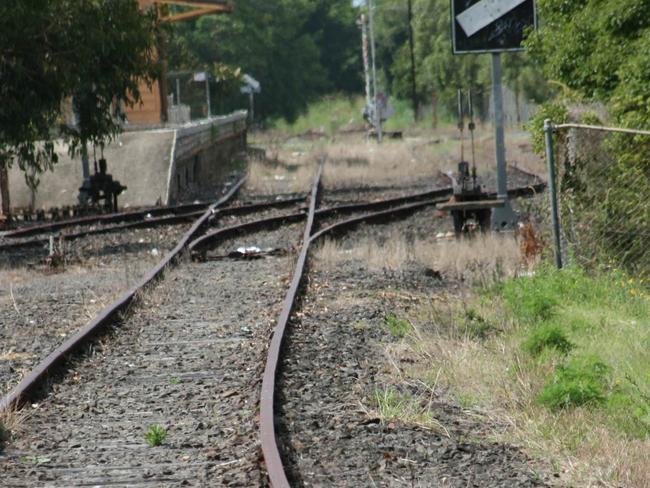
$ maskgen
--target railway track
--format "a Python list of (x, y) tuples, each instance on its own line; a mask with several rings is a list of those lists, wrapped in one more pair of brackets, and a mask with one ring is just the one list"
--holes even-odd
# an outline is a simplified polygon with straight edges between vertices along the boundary
[[(450, 188), (371, 202), (339, 204), (319, 209), (321, 165), (305, 209), (303, 199), (256, 205), (218, 208), (236, 193), (238, 186), (199, 217), (173, 250), (137, 284), (49, 356), (0, 402), (0, 410), (8, 411), (30, 401), (28, 426), (33, 433), (0, 456), (0, 474), (8, 486), (265, 486), (269, 482), (275, 488), (301, 483), (294, 473), (289, 480), (285, 467), (291, 450), (283, 449), (278, 412), (277, 380), (286, 335), (303, 284), (311, 245), (324, 237), (340, 235), (364, 223), (382, 223), (409, 215), (449, 199)], [(233, 245), (246, 242), (275, 252), (272, 259), (259, 259), (256, 252), (232, 256)], [(168, 435), (160, 447), (147, 447), (144, 438), (157, 425)], [(542, 188), (521, 189), (512, 193), (525, 196)], [(104, 331), (114, 332), (108, 341), (95, 340)], [(195, 259), (191, 262), (180, 258), (187, 249)], [(52, 374), (61, 379), (47, 389)]]

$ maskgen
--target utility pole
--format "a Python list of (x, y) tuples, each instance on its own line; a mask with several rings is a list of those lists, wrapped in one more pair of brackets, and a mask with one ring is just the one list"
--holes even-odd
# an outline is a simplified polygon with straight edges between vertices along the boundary
[(370, 108), (372, 102), (371, 95), (371, 90), (369, 58), (368, 35), (368, 31), (367, 18), (365, 14), (362, 14), (360, 20), (361, 27), (362, 33), (362, 54), (364, 67), (365, 85), (366, 107)]
[(374, 112), (375, 126), (377, 133), (377, 137), (378, 143), (381, 143), (383, 138), (381, 117), (380, 110), (378, 103), (377, 77), (376, 70), (376, 57), (375, 48), (374, 25), (374, 9), (372, 0), (367, 0), (367, 5), (369, 17), (369, 30), (371, 47), (372, 69), (373, 85), (374, 107)]
[(415, 61), (414, 36), (412, 21), (413, 23), (413, 15), (412, 0), (407, 0), (408, 22), (409, 44), (410, 49), (411, 65), (412, 96), (412, 101), (414, 114), (414, 118), (416, 122), (419, 120), (419, 116), (417, 94), (416, 64)]

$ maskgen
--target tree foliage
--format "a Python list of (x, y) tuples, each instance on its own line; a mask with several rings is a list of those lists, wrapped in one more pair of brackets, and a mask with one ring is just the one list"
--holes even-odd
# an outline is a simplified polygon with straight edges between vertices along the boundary
[[(350, 0), (270, 0), (263, 2), (252, 0), (236, 1), (234, 13), (224, 16), (208, 16), (175, 25), (170, 47), (170, 64), (173, 69), (202, 69), (207, 66), (224, 65), (241, 68), (241, 72), (249, 74), (262, 83), (262, 92), (257, 100), (259, 114), (266, 117), (282, 116), (292, 121), (305, 110), (309, 102), (322, 95), (336, 91), (345, 92), (359, 92), (362, 86), (361, 77), (360, 37), (356, 22), (357, 11), (352, 6)], [(243, 101), (234, 89), (226, 94), (232, 108), (239, 108)]]
[(528, 44), (534, 58), (544, 69), (545, 74), (551, 79), (562, 83), (585, 99), (604, 102), (609, 105), (619, 122), (638, 127), (650, 127), (650, 59), (647, 54), (650, 47), (650, 0), (582, 0), (569, 2), (562, 0), (539, 0), (538, 5), (543, 22), (542, 28), (530, 38)]
[[(0, 130), (0, 166), (9, 167), (16, 160), (21, 168), (34, 177), (52, 166), (57, 160), (53, 140), (58, 135), (64, 135), (70, 142), (71, 151), (75, 152), (83, 142), (104, 143), (119, 131), (123, 116), (121, 106), (132, 105), (140, 100), (138, 81), (142, 79), (151, 81), (156, 74), (153, 53), (155, 42), (155, 15), (141, 13), (135, 0), (3, 0), (0, 5)], [(62, 104), (73, 97), (78, 111), (78, 123), (75, 128), (63, 127)]]
[[(472, 89), (480, 105), (485, 106), (490, 93), (490, 57), (486, 55), (468, 55), (456, 56), (452, 53), (450, 8), (449, 0), (412, 0), (417, 86), (418, 95), (421, 101), (427, 101), (433, 91), (453, 113), (458, 89)], [(411, 87), (411, 71), (408, 41), (408, 23), (407, 0), (376, 0), (378, 58), (386, 80), (387, 87), (393, 95), (399, 98), (409, 98)], [(504, 80), (516, 93), (539, 102), (548, 96), (549, 90), (541, 72), (525, 53), (503, 55)]]
[[(650, 16), (650, 0), (582, 0), (569, 2), (562, 0), (539, 0), (538, 4), (543, 22), (542, 28), (527, 41), (532, 55), (548, 77), (567, 87), (568, 91), (581, 101), (595, 101), (604, 103), (618, 124), (639, 129), (650, 129)], [(650, 138), (643, 136), (618, 135), (606, 138), (604, 142), (593, 142), (586, 155), (578, 153), (566, 165), (566, 175), (562, 182), (565, 203), (573, 207), (565, 220), (578, 223), (574, 226), (580, 229), (573, 240), (589, 259), (613, 258), (633, 271), (646, 274), (650, 272), (650, 258), (647, 252), (647, 240), (650, 233), (650, 160)], [(586, 133), (578, 132), (575, 137), (586, 137)], [(604, 158), (601, 168), (596, 163)]]

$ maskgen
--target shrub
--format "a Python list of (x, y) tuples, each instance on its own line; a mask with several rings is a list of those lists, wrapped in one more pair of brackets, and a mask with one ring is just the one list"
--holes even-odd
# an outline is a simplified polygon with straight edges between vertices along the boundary
[(544, 351), (548, 349), (554, 349), (561, 353), (566, 354), (572, 350), (574, 346), (568, 339), (565, 333), (559, 325), (545, 323), (534, 329), (526, 341), (524, 342), (523, 347), (527, 352), (536, 357)]
[(555, 313), (558, 302), (555, 289), (549, 281), (548, 276), (543, 270), (541, 274), (532, 278), (522, 277), (505, 283), (501, 288), (501, 294), (504, 299), (507, 306), (515, 315), (519, 319), (529, 324), (532, 324), (552, 318)]
[(610, 368), (595, 357), (583, 357), (574, 359), (566, 365), (558, 366), (551, 382), (544, 387), (538, 398), (541, 404), (552, 410), (566, 409), (589, 404), (602, 404), (606, 398), (609, 380)]
[(549, 119), (555, 124), (560, 124), (568, 122), (568, 110), (562, 103), (552, 102), (547, 102), (542, 104), (529, 122), (526, 127), (531, 133), (533, 149), (536, 154), (545, 155), (545, 137), (543, 129), (545, 119)]

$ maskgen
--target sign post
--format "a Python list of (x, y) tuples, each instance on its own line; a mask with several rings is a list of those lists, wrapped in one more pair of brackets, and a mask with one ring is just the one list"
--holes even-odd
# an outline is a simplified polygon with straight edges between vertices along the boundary
[(534, 0), (451, 0), (452, 36), (453, 50), (454, 54), (492, 53), (492, 96), (494, 112), (495, 142), (495, 157), (497, 169), (497, 187), (498, 199), (505, 202), (504, 207), (498, 207), (493, 210), (492, 227), (497, 230), (513, 227), (516, 223), (516, 216), (508, 199), (507, 170), (505, 143), (501, 59), (500, 53), (504, 52), (523, 51), (522, 45), (527, 29), (536, 27), (536, 10)]

